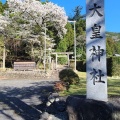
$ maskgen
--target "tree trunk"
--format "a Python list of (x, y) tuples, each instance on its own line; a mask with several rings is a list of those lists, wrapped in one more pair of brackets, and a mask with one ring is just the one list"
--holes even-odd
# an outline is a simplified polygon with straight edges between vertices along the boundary
[(31, 44), (31, 52), (32, 60), (34, 60), (34, 52), (33, 41)]
[(4, 43), (3, 54), (3, 69), (5, 69), (5, 63), (6, 53), (4, 52), (6, 52), (5, 48), (5, 44)]

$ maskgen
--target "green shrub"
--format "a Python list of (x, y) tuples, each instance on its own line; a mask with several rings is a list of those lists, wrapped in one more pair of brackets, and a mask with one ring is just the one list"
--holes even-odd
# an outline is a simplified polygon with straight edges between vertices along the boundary
[(59, 76), (60, 80), (64, 82), (70, 84), (68, 85), (75, 84), (79, 84), (80, 80), (78, 75), (71, 69), (62, 69), (64, 70), (60, 71)]
[(66, 64), (67, 62), (67, 57), (58, 57), (58, 63), (62, 65)]

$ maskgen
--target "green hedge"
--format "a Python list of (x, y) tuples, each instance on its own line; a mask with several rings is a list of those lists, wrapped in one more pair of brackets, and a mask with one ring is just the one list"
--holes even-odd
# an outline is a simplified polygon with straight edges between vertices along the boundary
[(82, 61), (77, 61), (76, 64), (76, 69), (79, 71), (86, 72), (86, 60), (80, 60)]
[(120, 76), (120, 57), (111, 57), (107, 59), (107, 71), (109, 76)]
[[(120, 57), (112, 56), (114, 57), (107, 58), (107, 75), (110, 76), (120, 76)], [(76, 68), (77, 70), (82, 72), (86, 72), (86, 60), (82, 60), (84, 61), (77, 61), (76, 64)], [(70, 64), (71, 68), (74, 68), (74, 61), (71, 61)]]
[[(76, 61), (76, 68), (78, 71), (86, 72), (86, 60), (82, 60), (80, 61)], [(75, 65), (74, 60), (71, 60), (70, 63), (70, 68), (73, 69), (75, 68), (74, 65)]]
[(108, 58), (107, 59), (107, 74), (108, 76), (112, 76), (112, 57)]
[(66, 64), (67, 62), (67, 57), (58, 57), (58, 63), (62, 65)]

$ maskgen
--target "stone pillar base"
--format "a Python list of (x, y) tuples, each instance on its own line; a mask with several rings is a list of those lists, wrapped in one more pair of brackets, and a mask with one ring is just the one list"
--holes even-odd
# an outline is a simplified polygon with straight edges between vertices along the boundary
[(88, 99), (86, 99), (86, 96), (81, 96), (77, 95), (79, 96), (69, 96), (66, 101), (67, 105), (67, 111), (69, 116), (69, 120), (112, 120), (112, 108), (111, 104), (110, 104), (107, 102), (99, 101)]

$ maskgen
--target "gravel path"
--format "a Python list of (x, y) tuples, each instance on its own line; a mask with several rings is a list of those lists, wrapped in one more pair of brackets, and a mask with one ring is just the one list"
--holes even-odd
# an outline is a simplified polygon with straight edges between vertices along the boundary
[[(0, 120), (40, 120), (41, 112), (42, 114), (41, 110), (37, 109), (39, 105), (43, 102), (41, 98), (43, 98), (41, 97), (48, 94), (48, 93), (53, 91), (53, 86), (55, 81), (51, 80), (46, 80), (48, 81), (42, 80), (0, 80)], [(47, 120), (64, 120), (59, 117), (59, 115), (56, 115), (56, 117), (52, 115), (49, 115), (49, 119)], [(62, 113), (59, 114), (63, 115)]]

